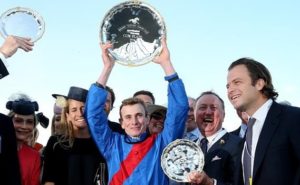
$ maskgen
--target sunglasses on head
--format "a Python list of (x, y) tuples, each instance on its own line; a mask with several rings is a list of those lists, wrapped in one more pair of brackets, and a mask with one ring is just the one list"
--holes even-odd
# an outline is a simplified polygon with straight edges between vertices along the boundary
[(156, 120), (162, 120), (160, 119), (164, 120), (165, 118), (165, 116), (158, 112), (155, 112), (150, 115), (151, 120), (152, 118)]

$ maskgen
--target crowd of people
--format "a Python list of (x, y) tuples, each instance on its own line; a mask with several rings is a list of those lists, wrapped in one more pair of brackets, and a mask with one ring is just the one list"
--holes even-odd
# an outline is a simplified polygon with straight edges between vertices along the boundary
[[(108, 120), (108, 116), (114, 105), (116, 97), (115, 93), (111, 87), (107, 86), (115, 61), (109, 54), (112, 43), (100, 43), (103, 66), (98, 78), (91, 86), (89, 90), (74, 86), (70, 87), (67, 95), (53, 94), (55, 100), (51, 124), (51, 135), (46, 146), (42, 147), (36, 141), (38, 135), (37, 124), (48, 126), (49, 120), (39, 112), (38, 102), (34, 101), (24, 94), (19, 94), (7, 101), (6, 107), (9, 111), (8, 115), (0, 114), (0, 184), (7, 185), (107, 185), (134, 184), (151, 185), (173, 185), (186, 184), (209, 185), (280, 185), (284, 184), (293, 185), (300, 185), (300, 112), (300, 108), (276, 102), (278, 94), (275, 90), (272, 81), (271, 73), (263, 64), (250, 58), (242, 58), (232, 62), (228, 68), (227, 83), (227, 97), (237, 112), (241, 120), (241, 126), (233, 132), (228, 132), (222, 126), (225, 116), (225, 104), (223, 98), (213, 91), (204, 91), (196, 98), (188, 97), (183, 84), (171, 61), (166, 39), (162, 38), (162, 51), (153, 61), (162, 68), (168, 85), (167, 96), (168, 102), (166, 106), (158, 105), (152, 92), (145, 90), (136, 91), (132, 97), (123, 100), (119, 110), (119, 123)], [(202, 171), (190, 171), (187, 176), (188, 182), (177, 182), (171, 179), (164, 173), (160, 163), (162, 153), (165, 147), (177, 139), (186, 139), (196, 143), (201, 149), (204, 155), (205, 163)], [(0, 79), (8, 75), (6, 59), (12, 56), (19, 49), (26, 51), (31, 51), (34, 45), (29, 39), (13, 36), (8, 36), (0, 48)]]

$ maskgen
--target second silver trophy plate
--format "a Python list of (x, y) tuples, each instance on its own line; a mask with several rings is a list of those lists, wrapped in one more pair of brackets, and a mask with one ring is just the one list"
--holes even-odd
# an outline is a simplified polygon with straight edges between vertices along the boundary
[(179, 182), (188, 182), (188, 178), (187, 177), (189, 173), (193, 171), (197, 171), (201, 172), (203, 170), (204, 164), (204, 155), (202, 151), (199, 146), (195, 143), (189, 140), (183, 139), (177, 139), (171, 143), (165, 148), (161, 157), (161, 165), (163, 170), (168, 177), (173, 180)]

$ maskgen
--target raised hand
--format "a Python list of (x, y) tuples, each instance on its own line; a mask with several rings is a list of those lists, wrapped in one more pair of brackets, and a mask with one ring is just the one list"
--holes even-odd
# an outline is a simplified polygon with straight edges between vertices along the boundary
[(115, 63), (114, 59), (110, 56), (108, 49), (112, 48), (112, 44), (110, 42), (103, 44), (101, 42), (100, 46), (102, 51), (102, 58), (104, 66), (105, 67), (113, 67)]
[(8, 36), (5, 40), (5, 41), (0, 48), (0, 51), (5, 57), (6, 58), (10, 57), (17, 52), (18, 49), (20, 48), (27, 52), (31, 51), (33, 46), (34, 46), (34, 43), (29, 40), (31, 40), (30, 38), (26, 38), (14, 36)]
[(175, 73), (175, 69), (174, 69), (170, 59), (170, 53), (167, 46), (166, 42), (166, 38), (164, 36), (161, 40), (162, 46), (162, 50), (159, 56), (156, 56), (153, 61), (155, 63), (160, 64), (165, 72), (166, 75), (171, 75)]
[(110, 43), (106, 43), (104, 44), (100, 44), (100, 45), (102, 52), (102, 58), (103, 64), (104, 66), (100, 75), (97, 81), (100, 84), (104, 86), (106, 86), (106, 84), (110, 75), (111, 72), (115, 64), (115, 63), (114, 59), (110, 56), (108, 49), (112, 47), (112, 44)]

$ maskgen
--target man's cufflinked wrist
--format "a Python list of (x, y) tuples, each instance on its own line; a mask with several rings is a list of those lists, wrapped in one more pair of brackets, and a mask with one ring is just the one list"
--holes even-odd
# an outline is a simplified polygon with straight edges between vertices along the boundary
[(175, 80), (179, 79), (178, 74), (176, 73), (173, 74), (168, 76), (165, 76), (165, 80), (169, 82), (175, 81)]

